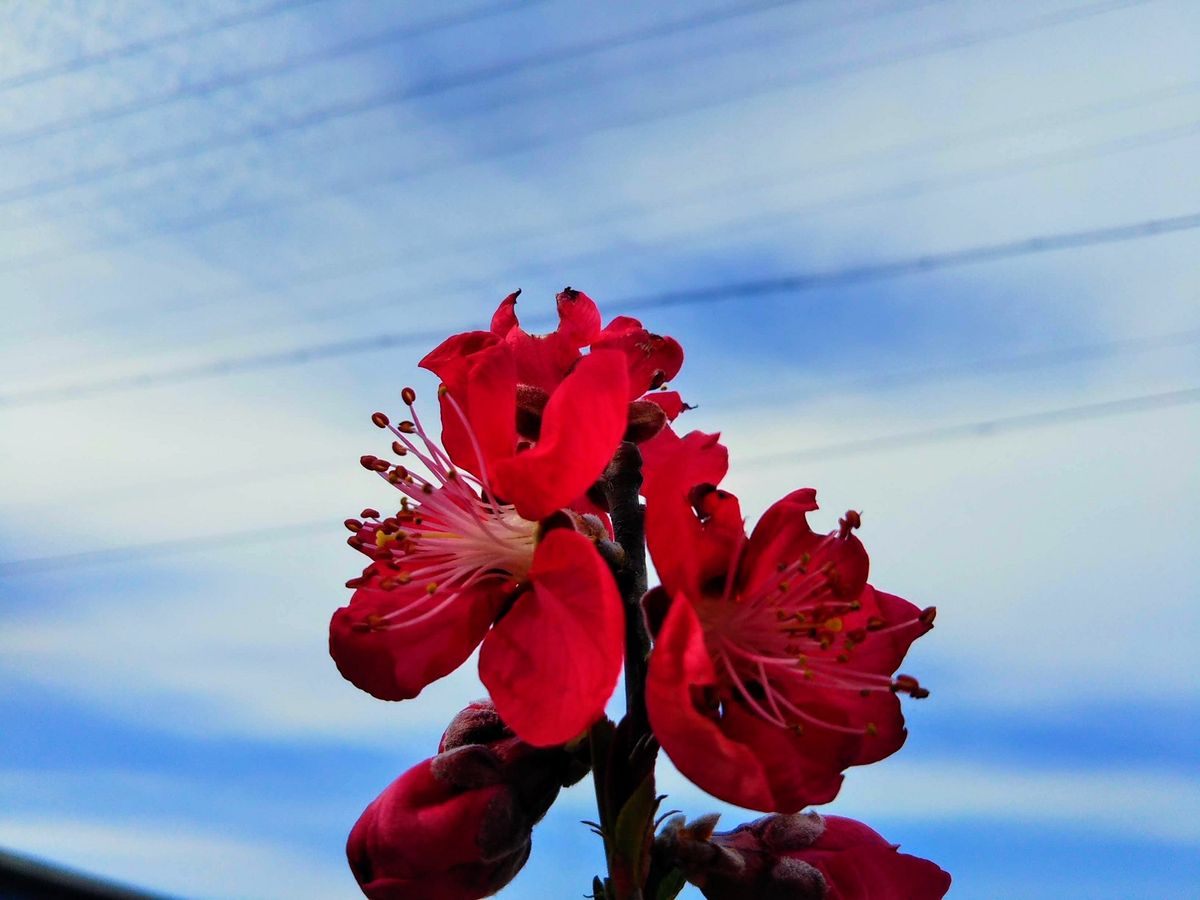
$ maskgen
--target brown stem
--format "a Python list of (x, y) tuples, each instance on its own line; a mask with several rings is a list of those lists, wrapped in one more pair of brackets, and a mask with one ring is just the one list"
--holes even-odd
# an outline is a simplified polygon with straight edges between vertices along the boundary
[[(614, 571), (625, 611), (625, 670), (626, 720), (623, 725), (626, 747), (631, 748), (652, 740), (645, 702), (647, 666), (651, 643), (640, 604), (647, 588), (644, 508), (638, 496), (642, 483), (642, 458), (636, 444), (626, 441), (618, 449), (604, 479), (605, 493), (616, 541), (623, 551), (623, 559)], [(642, 884), (621, 885), (627, 879), (614, 879), (613, 884), (619, 894), (612, 900), (643, 900)], [(621, 796), (615, 805), (614, 812), (621, 809), (630, 796)], [(631, 793), (640, 783), (640, 779), (633, 779), (628, 786)], [(646, 761), (653, 772), (653, 750)], [(608, 773), (608, 779), (615, 779), (615, 773)], [(618, 854), (622, 848), (614, 848)]]
[(624, 560), (616, 575), (625, 610), (626, 636), (625, 671), (626, 709), (634, 735), (639, 736), (650, 733), (645, 705), (645, 686), (647, 661), (651, 646), (641, 607), (641, 601), (647, 589), (644, 508), (639, 499), (639, 491), (642, 484), (641, 455), (636, 444), (626, 441), (620, 445), (607, 472), (605, 492), (616, 540), (624, 552)]

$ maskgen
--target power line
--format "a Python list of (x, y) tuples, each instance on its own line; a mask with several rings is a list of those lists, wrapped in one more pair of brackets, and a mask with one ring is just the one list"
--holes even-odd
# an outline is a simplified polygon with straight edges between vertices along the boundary
[(729, 407), (744, 409), (779, 405), (782, 398), (791, 399), (801, 394), (809, 396), (836, 389), (893, 387), (947, 378), (961, 378), (988, 372), (1024, 371), (1190, 346), (1200, 342), (1200, 327), (1167, 333), (1042, 349), (1021, 353), (882, 372), (865, 372), (841, 378), (823, 378), (817, 383), (790, 384), (777, 381), (767, 389), (723, 397), (718, 396), (703, 406), (721, 409)]
[[(750, 468), (811, 459), (840, 457), (925, 444), (938, 443), (970, 437), (991, 437), (999, 434), (1165, 409), (1200, 403), (1200, 386), (1064, 407), (943, 427), (917, 430), (772, 454), (747, 457), (739, 465)], [(184, 553), (244, 546), (332, 530), (331, 523), (322, 521), (207, 535), (75, 553), (0, 561), (0, 577), (10, 577), (117, 562), (129, 562)]]
[[(166, 222), (144, 232), (83, 242), (66, 253), (56, 250), (38, 251), (0, 261), (0, 272), (44, 264), (87, 253), (122, 248), (136, 242), (175, 235), (326, 199), (389, 185), (449, 168), (468, 167), (487, 161), (558, 145), (574, 143), (594, 134), (638, 126), (728, 104), (754, 96), (790, 89), (799, 85), (847, 75), (1008, 38), (1142, 4), (1153, 0), (1108, 0), (1037, 17), (1015, 25), (978, 30), (866, 58), (809, 69), (797, 75), (780, 76), (754, 88), (737, 90), (722, 97), (711, 97), (664, 112), (634, 114), (593, 127), (527, 140), (520, 140), (465, 159), (444, 159), (381, 177), (343, 179), (287, 198), (243, 207), (229, 207)], [(309, 124), (307, 115), (283, 125), (300, 127)], [(275, 134), (281, 129), (274, 126), (266, 131)]]
[[(402, 40), (477, 21), (543, 3), (549, 0), (503, 0), (497, 3), (465, 11), (459, 11), (425, 21), (396, 27), (341, 43), (325, 49), (297, 55), (281, 61), (247, 69), (181, 87), (164, 93), (93, 111), (81, 116), (68, 117), (19, 132), (0, 134), (0, 149), (12, 147), (66, 132), (94, 126), (143, 113), (187, 99), (194, 99), (301, 68), (364, 52)], [(10, 191), (0, 196), (7, 198)]]
[(111, 548), (0, 562), (0, 577), (34, 574), (57, 570), (133, 561), (280, 541), (322, 532), (334, 532), (340, 523), (328, 521), (314, 522), (282, 525), (144, 543)]
[(109, 49), (79, 56), (63, 62), (50, 64), (15, 75), (0, 79), (0, 91), (24, 86), (58, 76), (75, 73), (86, 69), (150, 51), (159, 47), (182, 42), (244, 24), (264, 19), (305, 6), (310, 6), (327, 0), (283, 0), (250, 10), (246, 10), (213, 19), (176, 31), (132, 42)]
[[(1009, 137), (1132, 108), (1140, 108), (1157, 101), (1185, 96), (1200, 89), (1199, 79), (1045, 114), (1023, 117), (998, 125), (976, 129), (943, 139), (901, 142), (868, 152), (842, 156), (827, 163), (790, 168), (770, 178), (738, 178), (677, 192), (670, 200), (671, 207), (733, 193), (737, 189), (767, 189), (802, 176), (861, 168), (864, 164), (882, 159), (892, 161), (932, 151), (968, 145), (1000, 136)], [(160, 300), (148, 308), (140, 304), (119, 310), (120, 317), (141, 322), (148, 316), (190, 311), (223, 301), (244, 300), (255, 295), (277, 295), (294, 284), (310, 284), (397, 265), (401, 261), (389, 252), (359, 255), (329, 263), (301, 268), (257, 291), (232, 297), (226, 292)], [(1085, 151), (1115, 152), (1188, 135), (1192, 126), (1184, 126), (1180, 132), (1170, 129), (1120, 138), (1078, 148), (1034, 156), (952, 175), (947, 181), (917, 181), (879, 192), (853, 193), (832, 199), (838, 202), (883, 199), (963, 182), (963, 178), (1011, 173), (1033, 161), (1037, 166), (1079, 160)], [(503, 241), (458, 244), (454, 252), (471, 252), (508, 246), (521, 241), (627, 220), (645, 214), (642, 206), (623, 205), (587, 215), (586, 222), (573, 221), (529, 228), (507, 235)], [(100, 319), (80, 322), (79, 316), (53, 323), (48, 331), (9, 334), (12, 342), (82, 333), (115, 322), (111, 310)], [(805, 205), (801, 212), (824, 207), (831, 201)]]
[(989, 437), (1008, 432), (1034, 429), (1070, 422), (1079, 422), (1145, 411), (1150, 411), (1200, 403), (1200, 387), (1123, 398), (929, 429), (917, 430), (855, 440), (748, 458), (742, 465), (758, 467), (795, 461), (848, 456), (974, 437)]
[(774, 293), (803, 291), (821, 287), (876, 280), (1054, 251), (1116, 243), (1200, 228), (1200, 212), (1186, 215), (1105, 228), (1055, 234), (965, 249), (831, 271), (743, 281), (716, 287), (663, 293), (641, 300), (633, 300), (625, 304), (626, 308), (638, 310), (761, 296)]
[[(1055, 251), (1112, 244), (1200, 228), (1200, 212), (1185, 215), (1088, 230), (1045, 235), (853, 267), (756, 279), (630, 298), (614, 304), (629, 312), (751, 298), (780, 293), (797, 293), (825, 287), (880, 280)], [(444, 327), (434, 330), (387, 333), (332, 342), (318, 343), (282, 351), (222, 358), (198, 364), (105, 379), (90, 379), (63, 386), (26, 389), (0, 394), (0, 407), (16, 407), (147, 388), (266, 369), (298, 366), (324, 359), (371, 352), (397, 347), (438, 341), (456, 329)]]
[[(915, 368), (863, 372), (847, 377), (823, 377), (817, 382), (790, 384), (776, 380), (752, 393), (723, 397), (719, 395), (700, 404), (705, 410), (741, 410), (764, 406), (778, 407), (781, 401), (791, 401), (802, 395), (813, 396), (851, 388), (886, 388), (938, 379), (962, 380), (985, 373), (1031, 370), (1190, 346), (1200, 342), (1200, 327), (1178, 331), (1091, 343), (1042, 348), (1037, 350)], [(261, 465), (200, 474), (175, 475), (168, 480), (107, 485), (103, 490), (75, 494), (76, 501), (94, 504), (112, 498), (157, 492), (169, 488), (173, 492), (239, 487), (285, 478), (308, 478), (330, 473), (328, 467), (345, 463), (345, 454), (296, 465), (285, 471), (264, 471)]]
[[(337, 118), (374, 108), (438, 94), (462, 87), (471, 86), (529, 71), (561, 64), (563, 59), (591, 55), (641, 42), (800, 2), (806, 0), (760, 0), (754, 3), (701, 13), (687, 18), (655, 25), (629, 34), (590, 41), (552, 53), (540, 53), (418, 83), (411, 87), (328, 107), (329, 116)], [(247, 70), (152, 97), (49, 123), (25, 131), (0, 135), (0, 149), (140, 113), (184, 99), (200, 96), (288, 70), (363, 51), (388, 42), (429, 30), (416, 25), (353, 41), (278, 64)], [(509, 0), (468, 14), (459, 13), (431, 22), (432, 30), (510, 11), (547, 0)]]
[[(826, 210), (841, 211), (861, 204), (916, 197), (936, 191), (984, 183), (1003, 177), (1157, 145), (1200, 135), (1200, 121), (1175, 126), (1042, 154), (1036, 154), (1002, 163), (954, 172), (942, 177), (919, 179), (881, 189), (849, 192), (791, 208), (731, 217), (700, 233), (708, 233), (733, 227), (743, 230), (766, 224), (776, 227), (782, 221), (792, 221)], [(329, 321), (362, 314), (368, 308), (373, 311), (399, 304), (405, 299), (389, 292), (351, 304), (340, 301), (336, 305), (305, 309), (307, 323)], [(568, 268), (591, 259), (603, 258), (611, 252), (606, 249), (555, 258), (554, 266)], [(626, 260), (651, 253), (655, 244), (638, 246), (634, 252), (625, 254)], [(240, 324), (234, 330), (240, 337), (257, 332)], [(459, 286), (455, 284), (441, 284), (431, 290), (438, 293)], [(591, 227), (603, 221), (603, 217), (588, 216), (586, 226)], [(270, 331), (278, 332), (278, 315), (273, 315)], [(680, 237), (674, 236), (658, 243), (677, 243)], [(561, 233), (562, 229), (547, 229), (548, 234)]]
[[(269, 137), (292, 129), (291, 125), (298, 121), (303, 128), (327, 123), (320, 110), (321, 121), (310, 121), (307, 114), (289, 122), (259, 126), (237, 134), (203, 139), (186, 144), (163, 148), (88, 169), (77, 170), (0, 190), (0, 205), (19, 200), (28, 200), (124, 175), (167, 162), (180, 161), (255, 138)], [(454, 157), (443, 157), (431, 165), (388, 175), (375, 174), (348, 182), (341, 188), (336, 184), (313, 187), (301, 195), (247, 209), (245, 214), (250, 215), (304, 202), (309, 198), (337, 195), (368, 187), (379, 178), (392, 182), (431, 173), (459, 163)], [(724, 19), (753, 14), (807, 0), (769, 0), (757, 6), (742, 6), (726, 11), (715, 11), (709, 19), (683, 20), (679, 30), (687, 30)], [(908, 5), (889, 9), (868, 16), (858, 13), (827, 21), (807, 30), (808, 35), (878, 15), (890, 15), (947, 0), (914, 0)], [(40, 229), (47, 223), (103, 210), (109, 205), (107, 201), (79, 203), (52, 215), (37, 217), (36, 224)], [(526, 92), (520, 98), (501, 98), (482, 107), (466, 110), (468, 116), (483, 112), (493, 113), (506, 106), (519, 105), (542, 93), (562, 93), (562, 85), (554, 84), (551, 91)], [(218, 216), (213, 222), (239, 218), (239, 207), (232, 206), (205, 215)], [(0, 228), (0, 233), (28, 226), (34, 222), (26, 221)], [(680, 60), (665, 62), (655, 59), (656, 70), (679, 64)], [(745, 45), (728, 45), (721, 53), (745, 51)], [(588, 54), (579, 49), (566, 54), (573, 60)], [(516, 72), (515, 62), (502, 75)], [(129, 195), (121, 195), (122, 204), (129, 204)], [(405, 96), (387, 103), (402, 103)], [(153, 189), (136, 196), (151, 196)], [(364, 112), (380, 108), (374, 104)], [(396, 92), (390, 92), (385, 97), (394, 98)], [(153, 228), (144, 235), (153, 236)]]

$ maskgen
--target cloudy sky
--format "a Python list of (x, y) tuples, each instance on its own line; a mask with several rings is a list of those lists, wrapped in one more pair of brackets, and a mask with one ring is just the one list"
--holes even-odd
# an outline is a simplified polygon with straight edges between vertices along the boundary
[[(433, 388), (414, 362), (443, 335), (484, 324), (502, 295), (521, 286), (523, 315), (541, 325), (565, 283), (684, 342), (688, 361), (675, 385), (697, 406), (683, 426), (722, 431), (735, 459), (729, 482), (751, 517), (795, 486), (817, 486), (827, 528), (845, 508), (862, 509), (875, 584), (939, 610), (938, 625), (906, 663), (934, 693), (909, 707), (910, 741), (893, 759), (851, 775), (833, 810), (855, 816), (954, 873), (954, 898), (1190, 898), (1200, 877), (1200, 685), (1197, 681), (1200, 398), (1200, 8), (1186, 0), (743, 2), (583, 4), (566, 0), (476, 0), (427, 6), (344, 0), (7, 3), (0, 15), (0, 846), (165, 893), (191, 897), (356, 897), (343, 842), (359, 811), (400, 771), (430, 752), (449, 714), (482, 691), (468, 667), (405, 705), (379, 704), (341, 680), (326, 654), (326, 625), (360, 559), (343, 544), (342, 518), (387, 499), (356, 458), (383, 449), (369, 413), (398, 407), (400, 387)], [(586, 788), (569, 790), (535, 834), (534, 857), (504, 897), (578, 897), (601, 865)], [(745, 820), (664, 770), (671, 806)]]

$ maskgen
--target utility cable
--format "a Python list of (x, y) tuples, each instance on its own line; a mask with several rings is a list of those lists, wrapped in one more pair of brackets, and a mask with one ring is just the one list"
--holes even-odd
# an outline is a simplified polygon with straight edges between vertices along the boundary
[[(627, 312), (748, 299), (774, 294), (793, 294), (825, 287), (881, 280), (1056, 251), (1120, 243), (1200, 228), (1200, 212), (1185, 215), (1080, 231), (1044, 235), (833, 270), (791, 274), (646, 295), (615, 301), (614, 305)], [(309, 345), (282, 351), (228, 357), (196, 364), (104, 379), (93, 378), (71, 384), (11, 391), (0, 395), (0, 409), (69, 400), (275, 368), (293, 367), (321, 360), (437, 341), (457, 329), (452, 326), (423, 331), (393, 332)], [(460, 327), (470, 331), (472, 324)]]
[[(1, 149), (143, 113), (181, 100), (206, 96), (215, 92), (303, 67), (366, 51), (398, 40), (543, 3), (548, 0), (505, 0), (499, 3), (466, 12), (458, 12), (422, 23), (389, 30), (279, 62), (241, 71), (127, 103), (48, 123), (19, 132), (0, 134)], [(332, 106), (329, 110), (348, 110), (332, 117), (437, 94), (559, 64), (565, 60), (590, 55), (772, 9), (807, 0), (759, 0), (753, 3), (706, 12), (673, 22), (661, 23), (629, 34), (587, 42), (576, 47), (509, 60), (454, 75), (432, 79), (398, 91), (391, 91), (373, 98)]]
[(441, 160), (385, 176), (346, 179), (283, 199), (241, 207), (230, 207), (179, 218), (131, 235), (105, 236), (76, 245), (68, 251), (46, 250), (0, 260), (0, 272), (53, 263), (73, 256), (126, 247), (137, 242), (171, 236), (310, 203), (322, 199), (376, 189), (449, 168), (463, 167), (559, 145), (575, 143), (598, 133), (631, 128), (745, 100), (749, 97), (795, 88), (800, 85), (856, 73), (974, 46), (985, 42), (1009, 38), (1153, 1), (1149, 0), (1107, 0), (1025, 20), (1017, 24), (974, 31), (873, 56), (782, 75), (749, 89), (740, 89), (720, 97), (708, 97), (666, 112), (638, 113), (588, 128), (529, 140), (520, 140), (465, 159)]
[(208, 80), (191, 83), (163, 93), (92, 111), (84, 115), (52, 121), (20, 132), (0, 133), (0, 150), (67, 132), (100, 125), (123, 118), (141, 114), (184, 100), (201, 98), (218, 92), (303, 68), (366, 52), (392, 43), (505, 14), (549, 1), (545, 0), (502, 0), (497, 3), (462, 11), (457, 11), (427, 20), (395, 27), (278, 61), (217, 76)]
[[(911, 158), (926, 153), (967, 146), (1000, 137), (1017, 137), (1021, 135), (1184, 96), (1200, 90), (1200, 80), (1192, 80), (1045, 114), (1024, 117), (942, 138), (894, 143), (878, 149), (845, 155), (829, 162), (791, 167), (770, 177), (736, 178), (679, 191), (655, 206), (674, 208), (696, 201), (710, 201), (715, 197), (736, 195), (738, 190), (766, 190), (802, 178), (862, 168), (865, 164)], [(236, 302), (241, 309), (252, 296), (275, 296), (290, 288), (393, 267), (403, 262), (392, 253), (374, 253), (357, 255), (329, 263), (300, 267), (254, 292), (231, 295), (226, 291), (160, 299), (148, 307), (142, 304), (125, 307), (92, 320), (76, 316), (52, 323), (47, 331), (11, 334), (0, 344), (78, 334), (124, 321), (144, 322), (148, 317), (192, 311), (227, 301)], [(859, 202), (898, 195), (911, 196), (925, 189), (960, 184), (965, 174), (1004, 174), (1028, 169), (1032, 161), (1036, 167), (1083, 159), (1095, 153), (1113, 152), (1187, 136), (1187, 125), (1181, 133), (1156, 131), (1080, 147), (1054, 153), (1037, 155), (952, 175), (949, 181), (928, 179), (881, 191), (843, 195), (843, 199)], [(624, 222), (646, 214), (644, 206), (623, 204), (589, 214), (585, 221), (556, 222), (512, 231), (499, 241), (461, 242), (452, 248), (454, 252), (471, 253), (514, 246), (519, 241), (560, 235), (599, 225)], [(363, 301), (359, 305), (371, 305), (374, 301)]]
[[(806, 460), (833, 458), (971, 438), (993, 437), (1000, 434), (1166, 409), (1200, 403), (1200, 387), (1127, 397), (996, 418), (936, 428), (924, 429), (744, 458), (739, 464), (746, 469)], [(39, 574), (109, 563), (134, 562), (178, 554), (239, 547), (334, 531), (337, 523), (321, 521), (213, 534), (74, 553), (0, 561), (0, 578)]]
[(66, 61), (50, 64), (0, 79), (0, 91), (21, 87), (55, 77), (71, 74), (157, 49), (164, 46), (184, 42), (209, 34), (268, 18), (303, 7), (310, 6), (328, 0), (284, 0), (253, 9), (244, 10), (150, 38), (138, 40), (105, 50), (81, 55)]

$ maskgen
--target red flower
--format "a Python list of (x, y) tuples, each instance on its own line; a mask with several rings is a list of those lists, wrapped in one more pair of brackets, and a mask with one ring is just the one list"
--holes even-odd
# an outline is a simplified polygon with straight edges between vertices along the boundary
[[(567, 287), (556, 296), (560, 323), (554, 332), (532, 335), (520, 327), (515, 308), (520, 290), (506, 297), (493, 316), (490, 330), (459, 334), (444, 342), (422, 360), (421, 365), (435, 372), (460, 400), (466, 373), (476, 356), (500, 344), (508, 349), (514, 361), (517, 386), (517, 430), (523, 438), (538, 441), (544, 412), (551, 396), (581, 361), (581, 348), (619, 353), (626, 363), (628, 405), (626, 439), (640, 442), (649, 439), (683, 410), (684, 404), (676, 392), (658, 390), (678, 373), (683, 361), (683, 350), (674, 339), (650, 333), (636, 318), (618, 317), (601, 330), (599, 309), (587, 295)], [(470, 468), (471, 453), (451, 436), (444, 436), (457, 464)]]
[(350, 866), (364, 893), (374, 900), (475, 900), (490, 895), (512, 880), (530, 855), (531, 828), (544, 815), (562, 787), (578, 774), (571, 756), (561, 749), (539, 750), (515, 738), (487, 703), (474, 704), (457, 716), (444, 737), (438, 755), (416, 765), (391, 784), (366, 809), (350, 833), (346, 848)]
[(369, 456), (362, 463), (389, 480), (403, 495), (398, 513), (381, 520), (374, 510), (363, 511), (366, 523), (350, 519), (351, 543), (372, 558), (348, 606), (336, 611), (331, 622), (330, 651), (344, 677), (379, 698), (396, 700), (414, 697), (424, 686), (456, 669), (482, 641), (480, 675), (506, 721), (530, 744), (549, 745), (569, 741), (599, 717), (619, 675), (623, 653), (623, 610), (610, 572), (593, 545), (607, 535), (601, 522), (564, 511), (601, 476), (626, 428), (627, 367), (621, 353), (600, 349), (579, 360), (554, 388), (542, 412), (536, 440), (517, 436), (517, 352), (491, 334), (454, 337), (425, 360), (442, 377), (443, 449), (435, 444), (412, 409), (415, 392), (403, 391), (413, 419), (395, 426), (380, 412), (373, 421), (395, 434), (394, 452), (420, 460), (429, 477)]
[(658, 852), (670, 858), (709, 900), (742, 900), (749, 897), (797, 900), (940, 900), (950, 888), (951, 876), (929, 860), (898, 852), (898, 847), (864, 824), (847, 818), (810, 813), (766, 816), (728, 832), (712, 833), (717, 817), (708, 816), (686, 826), (680, 816), (668, 823), (657, 843)]
[(921, 611), (904, 600), (867, 585), (868, 557), (853, 531), (859, 515), (848, 512), (837, 532), (819, 536), (808, 527), (805, 514), (817, 508), (812, 489), (793, 492), (769, 508), (747, 540), (737, 497), (716, 488), (727, 468), (727, 453), (714, 436), (694, 432), (679, 440), (646, 483), (648, 544), (664, 587), (647, 596), (647, 611), (658, 630), (647, 681), (648, 710), (655, 735), (682, 773), (712, 795), (747, 808), (787, 812), (835, 798), (846, 767), (878, 761), (899, 749), (906, 736), (897, 693), (927, 694), (910, 676), (891, 677), (914, 639), (931, 629), (934, 610)]

